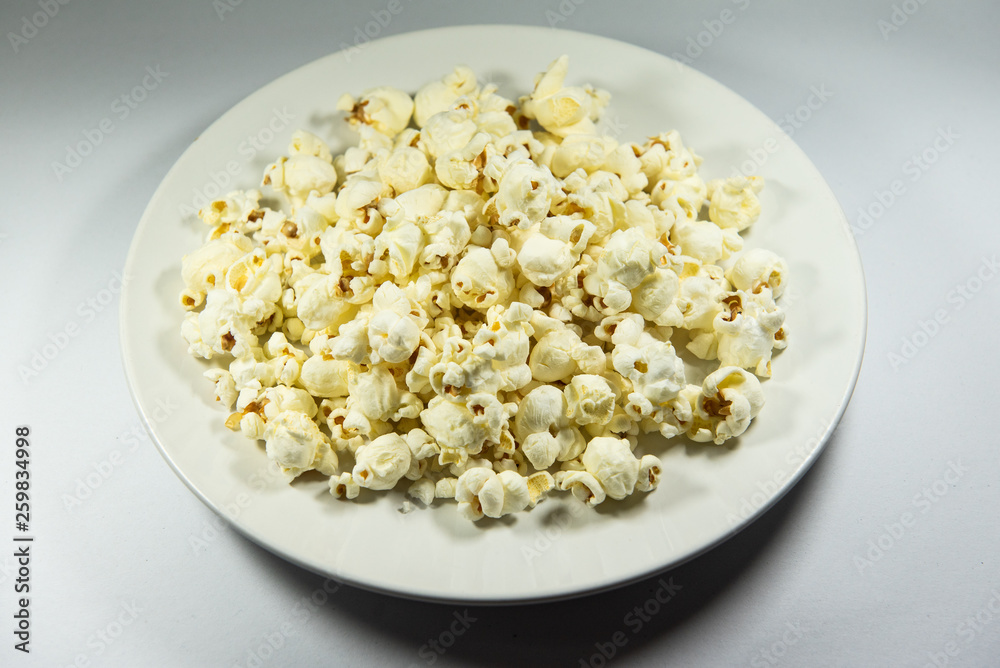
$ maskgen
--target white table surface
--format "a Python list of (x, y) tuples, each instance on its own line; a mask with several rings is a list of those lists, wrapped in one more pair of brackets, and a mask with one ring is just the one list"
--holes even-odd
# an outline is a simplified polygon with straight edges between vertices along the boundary
[[(822, 458), (790, 494), (734, 540), (664, 575), (681, 589), (641, 625), (630, 612), (657, 594), (659, 577), (587, 599), (526, 607), (468, 609), (396, 599), (344, 587), (324, 597), (323, 579), (284, 562), (230, 531), (179, 481), (144, 434), (127, 389), (119, 356), (117, 281), (137, 221), (160, 179), (200, 131), (251, 91), (302, 64), (348, 45), (387, 3), (229, 2), (51, 2), (47, 18), (37, 0), (13, 0), (0, 6), (0, 185), (6, 212), (0, 219), (0, 274), (6, 295), (0, 342), (5, 380), (0, 391), (0, 593), (0, 666), (243, 666), (602, 665), (601, 647), (622, 665), (733, 666), (1000, 666), (1000, 459), (996, 436), (998, 280), (991, 280), (1000, 244), (1000, 221), (994, 207), (1000, 145), (999, 8), (993, 3), (900, 2), (776, 3), (748, 0), (693, 3), (503, 2), (408, 2), (379, 33), (388, 35), (442, 25), (481, 23), (549, 24), (628, 41), (669, 55), (680, 54), (778, 120), (799, 111), (794, 137), (820, 169), (856, 226), (867, 279), (870, 313), (866, 358), (852, 403)], [(13, 427), (31, 426), (33, 488), (30, 656), (14, 651)], [(66, 160), (66, 149), (97, 129), (102, 142), (66, 174), (52, 165)], [(144, 81), (147, 66), (164, 73), (134, 110), (114, 101)], [(51, 360), (39, 357), (37, 376), (22, 373), (49, 342)], [(814, 89), (828, 91), (829, 99), (805, 108)], [(434, 638), (451, 646), (440, 653), (426, 644)], [(736, 19), (718, 30), (724, 8)], [(211, 537), (197, 552), (191, 536)], [(925, 170), (911, 158), (926, 152)]]

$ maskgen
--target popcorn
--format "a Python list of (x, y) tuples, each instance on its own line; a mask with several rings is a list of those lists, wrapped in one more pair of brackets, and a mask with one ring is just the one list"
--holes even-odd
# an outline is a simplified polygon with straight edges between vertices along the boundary
[(320, 450), (324, 447), (329, 448), (324, 436), (314, 422), (306, 415), (294, 410), (287, 410), (279, 413), (272, 419), (268, 420), (263, 436), (266, 442), (266, 453), (284, 472), (292, 477), (296, 477), (305, 471), (313, 468), (318, 458), (324, 455), (331, 457), (336, 468), (336, 454)]
[(608, 383), (602, 376), (587, 374), (575, 375), (569, 385), (564, 390), (567, 406), (567, 417), (581, 425), (592, 424), (603, 425), (609, 422), (614, 412), (616, 395)]
[(530, 336), (535, 332), (530, 323), (531, 311), (524, 303), (514, 302), (506, 309), (499, 305), (491, 307), (487, 313), (487, 322), (473, 337), (473, 352), (478, 358), (491, 360), (500, 378), (500, 390), (506, 391), (519, 390), (532, 380), (532, 373), (527, 361), (530, 348)]
[(788, 268), (784, 260), (771, 251), (764, 249), (756, 248), (743, 253), (733, 264), (726, 273), (726, 277), (736, 289), (756, 293), (760, 292), (761, 288), (766, 287), (770, 289), (774, 299), (778, 299), (783, 293), (787, 280)]
[(405, 146), (392, 152), (378, 162), (377, 171), (380, 180), (390, 189), (393, 194), (400, 194), (415, 189), (432, 181), (434, 174), (433, 170), (425, 154), (416, 148)]
[(302, 414), (311, 419), (317, 415), (317, 408), (313, 397), (307, 392), (301, 389), (282, 385), (277, 385), (264, 389), (257, 401), (262, 406), (264, 415), (267, 420), (271, 420), (279, 413), (289, 411)]
[(562, 56), (550, 64), (547, 70), (536, 78), (535, 87), (530, 96), (523, 100), (522, 111), (526, 117), (535, 119), (547, 131), (560, 137), (565, 137), (572, 134), (592, 134), (595, 128), (593, 122), (599, 119), (600, 115), (610, 98), (607, 92), (594, 89), (590, 87), (563, 87), (568, 68), (568, 56)]
[[(223, 199), (215, 200), (198, 211), (198, 215), (204, 223), (214, 228), (212, 236), (216, 238), (222, 234), (231, 230), (244, 234), (251, 232), (259, 228), (260, 212), (258, 208), (262, 193), (256, 189), (247, 191), (234, 191), (227, 194)], [(219, 235), (215, 230), (220, 230)]]
[(431, 116), (448, 110), (456, 99), (463, 95), (471, 93), (475, 90), (477, 83), (475, 75), (469, 67), (459, 66), (441, 80), (430, 82), (419, 90), (414, 98), (414, 121), (418, 127), (423, 127)]
[[(589, 86), (567, 86), (568, 59), (563, 55), (536, 77), (534, 90), (514, 103), (462, 65), (414, 95), (384, 86), (338, 100), (358, 141), (338, 153), (319, 135), (301, 129), (292, 135), (286, 152), (265, 168), (262, 184), (283, 206), (269, 209), (260, 190), (233, 191), (198, 211), (209, 230), (204, 244), (181, 261), (182, 336), (191, 355), (219, 362), (205, 373), (215, 399), (227, 408), (226, 428), (263, 443), (266, 455), (290, 480), (310, 469), (327, 478), (332, 497), (355, 500), (363, 487), (378, 492), (405, 486), (404, 509), (433, 506), (435, 499), (454, 500), (458, 514), (473, 521), (525, 512), (552, 494), (568, 494), (591, 506), (656, 489), (664, 474), (662, 461), (637, 437), (649, 433), (722, 444), (745, 433), (765, 402), (759, 377), (771, 376), (773, 353), (788, 345), (780, 299), (787, 283), (788, 264), (768, 249), (743, 250), (741, 232), (759, 219), (762, 179), (742, 176), (705, 182), (698, 171), (702, 160), (673, 129), (635, 145), (601, 134), (596, 126), (610, 95)], [(708, 375), (697, 385), (675, 347), (678, 332), (688, 351), (704, 361)]]
[[(235, 357), (243, 357), (258, 341), (255, 330), (275, 314), (275, 305), (260, 299), (243, 299), (239, 296), (223, 289), (216, 288), (208, 292), (204, 309), (196, 316), (197, 327), (195, 331), (189, 327), (188, 331), (192, 336), (196, 332), (201, 344), (202, 356), (210, 358), (216, 355), (231, 354)], [(186, 336), (193, 347), (196, 342)]]
[(237, 396), (237, 392), (235, 382), (231, 373), (224, 369), (213, 368), (205, 372), (204, 376), (215, 383), (215, 391), (216, 401), (220, 402), (227, 407), (231, 406), (235, 403)]
[(700, 177), (695, 175), (677, 179), (665, 178), (658, 181), (651, 191), (651, 199), (652, 203), (665, 211), (674, 213), (678, 217), (693, 221), (696, 219), (705, 202), (707, 191), (706, 185)]
[(261, 416), (257, 413), (253, 412), (242, 414), (239, 424), (239, 428), (243, 436), (251, 440), (263, 440), (266, 429), (266, 424)]
[[(369, 174), (362, 173), (353, 175), (346, 180), (338, 194), (334, 209), (338, 217), (346, 222), (353, 222), (357, 228), (369, 222), (373, 217), (380, 218), (375, 207), (381, 196), (387, 192), (386, 185), (377, 179), (377, 174)], [(346, 233), (347, 228), (340, 228)], [(369, 230), (360, 230), (366, 232)]]
[(446, 477), (438, 480), (435, 484), (435, 498), (455, 499), (456, 495), (458, 479), (455, 477)]
[(711, 181), (708, 185), (708, 194), (710, 198), (709, 219), (721, 228), (742, 231), (754, 223), (760, 216), (760, 203), (757, 195), (763, 187), (763, 179), (755, 176), (747, 177), (740, 176), (727, 179)]
[(631, 381), (634, 391), (628, 394), (626, 410), (636, 417), (655, 417), (659, 423), (663, 421), (661, 410), (669, 404), (686, 384), (684, 366), (670, 342), (652, 341), (641, 347), (625, 344), (617, 345), (612, 355), (612, 362), (615, 369), (623, 377)]
[[(468, 220), (463, 211), (451, 211), (443, 209), (430, 217), (421, 226), (428, 241), (419, 254), (419, 269), (425, 272), (429, 282), (437, 283), (443, 280), (445, 272), (452, 270), (459, 261), (459, 257), (471, 240), (472, 234)], [(431, 277), (431, 272), (442, 272), (441, 278), (437, 280)], [(477, 199), (477, 204), (481, 206), (481, 201)]]
[(401, 280), (406, 279), (414, 270), (416, 262), (424, 247), (425, 233), (417, 225), (401, 216), (397, 219), (387, 221), (381, 232), (374, 240), (373, 256), (376, 260), (368, 265), (371, 272), (381, 274), (390, 273), (394, 279)]
[(410, 301), (400, 288), (391, 283), (386, 283), (379, 287), (373, 298), (373, 313), (368, 324), (368, 340), (371, 351), (369, 355), (370, 360), (374, 365), (383, 360), (389, 363), (398, 363), (407, 360), (415, 351), (420, 342), (420, 334), (427, 321), (411, 305)]
[(767, 377), (771, 376), (771, 361), (772, 351), (778, 344), (778, 334), (786, 317), (773, 301), (768, 290), (755, 294), (739, 290), (721, 300), (728, 309), (715, 317), (714, 329), (718, 342), (718, 357), (723, 366), (735, 366), (753, 370), (758, 376)]
[(337, 498), (356, 499), (360, 492), (360, 486), (354, 481), (352, 473), (344, 472), (338, 475), (329, 477), (329, 485), (331, 493)]
[(631, 291), (631, 308), (648, 321), (662, 326), (680, 326), (683, 322), (684, 316), (675, 301), (680, 289), (680, 281), (677, 275), (670, 268), (658, 267), (654, 271), (646, 276), (638, 286)]
[(322, 357), (360, 364), (368, 360), (370, 350), (368, 335), (368, 326), (371, 314), (370, 310), (360, 312), (350, 321), (343, 324), (339, 327), (337, 336), (331, 339), (324, 334), (316, 336), (310, 341), (309, 346), (313, 353)]
[(337, 182), (337, 173), (330, 161), (313, 155), (295, 155), (280, 158), (266, 168), (262, 185), (269, 185), (289, 198), (292, 203), (293, 210), (304, 204), (308, 196), (313, 193), (324, 195), (332, 191)]
[(264, 346), (264, 351), (268, 358), (268, 364), (273, 370), (276, 383), (284, 385), (292, 385), (299, 379), (302, 365), (307, 358), (303, 352), (289, 344), (283, 333), (275, 331)]
[[(495, 84), (486, 85), (476, 94), (470, 94), (456, 101), (455, 106), (460, 107), (464, 104), (466, 99), (473, 98), (477, 107), (476, 122), (480, 130), (487, 132), (496, 138), (501, 140), (513, 136), (518, 130), (518, 126), (511, 113), (516, 113), (516, 108), (513, 102), (502, 96), (496, 94), (497, 88)], [(505, 152), (512, 146), (501, 141), (498, 148)]]
[(198, 250), (182, 258), (182, 277), (186, 287), (181, 296), (181, 302), (185, 307), (193, 308), (201, 305), (207, 292), (223, 285), (229, 267), (253, 249), (251, 240), (240, 234), (228, 234), (209, 242)]
[(643, 147), (634, 146), (634, 151), (639, 159), (642, 171), (647, 178), (648, 182), (654, 184), (664, 180), (681, 180), (695, 175), (703, 159), (689, 148), (684, 146), (682, 139), (676, 129), (650, 138)]
[(356, 128), (363, 125), (369, 126), (381, 134), (391, 137), (402, 131), (408, 124), (414, 108), (414, 102), (407, 93), (391, 87), (378, 87), (365, 92), (359, 100), (348, 94), (344, 94), (337, 102), (337, 110), (349, 111), (348, 120), (349, 124)]
[(741, 250), (743, 243), (742, 239), (734, 229), (722, 229), (714, 223), (705, 221), (693, 221), (685, 219), (677, 220), (670, 233), (670, 240), (672, 244), (676, 245), (681, 253), (694, 258), (705, 264), (714, 264)]
[(325, 358), (321, 355), (313, 355), (303, 362), (298, 380), (302, 387), (313, 396), (329, 398), (349, 396), (350, 375), (357, 372), (357, 367), (349, 362)]
[(696, 396), (691, 397), (694, 415), (688, 434), (695, 441), (713, 441), (720, 444), (745, 432), (752, 419), (758, 415), (764, 403), (764, 397), (759, 382), (756, 377), (740, 368), (728, 366), (719, 369), (708, 376)]
[(652, 455), (643, 455), (639, 462), (639, 472), (637, 478), (635, 490), (646, 492), (650, 492), (658, 486), (662, 473), (662, 463), (658, 458)]
[(442, 450), (447, 449), (457, 456), (480, 453), (488, 433), (485, 427), (474, 422), (472, 414), (466, 406), (460, 403), (448, 401), (442, 397), (434, 397), (420, 414), (420, 420), (428, 434), (440, 445)]
[(559, 489), (571, 491), (576, 498), (592, 506), (599, 505), (607, 498), (607, 494), (600, 482), (594, 475), (586, 471), (569, 470), (557, 472), (554, 476), (555, 482)]
[(296, 310), (298, 318), (302, 321), (305, 327), (316, 330), (322, 330), (349, 321), (357, 309), (345, 298), (350, 282), (331, 274), (314, 274), (299, 298)]
[(535, 468), (541, 470), (547, 469), (557, 460), (564, 461), (576, 457), (584, 447), (583, 437), (578, 430), (570, 426), (566, 408), (566, 399), (558, 389), (549, 385), (543, 385), (532, 390), (522, 400), (517, 410), (513, 429), (515, 437), (521, 444), (524, 454)]
[(541, 222), (549, 212), (557, 185), (548, 170), (539, 167), (529, 160), (510, 165), (503, 174), (496, 193), (487, 206), (495, 212), (499, 225), (503, 227), (516, 227), (527, 229), (533, 225)]
[(525, 478), (512, 471), (504, 471), (498, 474), (487, 468), (473, 468), (459, 476), (455, 491), (455, 497), (459, 504), (459, 512), (468, 519), (475, 521), (485, 516), (495, 518), (523, 510), (530, 502), (530, 496)]
[(350, 375), (349, 381), (349, 392), (347, 406), (352, 415), (359, 415), (372, 421), (387, 421), (399, 406), (401, 398), (399, 390), (390, 371), (383, 366), (373, 366), (368, 371)]
[(589, 293), (600, 297), (605, 305), (614, 312), (620, 312), (628, 309), (631, 304), (631, 290), (639, 286), (647, 276), (654, 272), (659, 263), (659, 257), (665, 253), (663, 246), (647, 238), (638, 229), (616, 230), (608, 240), (597, 262), (597, 270), (584, 280), (584, 287)]
[(317, 157), (326, 162), (332, 163), (332, 156), (326, 143), (318, 136), (310, 132), (300, 129), (293, 133), (289, 146), (289, 153), (296, 155), (312, 156)]
[(425, 506), (430, 506), (435, 498), (436, 485), (430, 478), (419, 478), (410, 485), (407, 490), (406, 495), (419, 501)]
[(589, 173), (596, 171), (606, 163), (609, 157), (618, 147), (618, 142), (610, 137), (588, 134), (574, 134), (565, 137), (553, 153), (550, 166), (553, 174), (558, 177), (564, 178), (579, 168)]
[(529, 497), (529, 505), (533, 507), (545, 497), (555, 486), (555, 482), (553, 476), (547, 471), (541, 471), (527, 477), (526, 481)]
[(621, 499), (631, 494), (638, 479), (640, 461), (633, 456), (628, 440), (603, 437), (591, 439), (581, 459), (586, 471), (597, 479), (608, 498)]
[(699, 270), (698, 274), (681, 279), (675, 303), (682, 317), (681, 328), (692, 330), (712, 329), (715, 318), (723, 309), (721, 302), (726, 290), (718, 282)]
[(464, 147), (446, 153), (437, 157), (435, 164), (435, 173), (440, 183), (446, 187), (458, 190), (481, 189), (482, 171), (486, 163), (486, 147), (492, 139), (489, 134), (482, 132), (477, 132)]
[(396, 434), (386, 434), (373, 440), (368, 444), (361, 447), (355, 452), (356, 463), (352, 472), (352, 480), (359, 486), (374, 490), (382, 490), (391, 489), (405, 474), (411, 464), (411, 452), (404, 438)]
[(499, 303), (506, 302), (514, 288), (514, 281), (510, 266), (510, 260), (504, 253), (499, 260), (489, 248), (473, 247), (455, 267), (451, 277), (451, 287), (454, 294), (461, 303), (473, 309), (485, 310)]
[(453, 151), (457, 151), (466, 146), (479, 129), (473, 118), (472, 110), (466, 109), (455, 109), (448, 111), (442, 111), (428, 118), (421, 130), (419, 142), (419, 147), (426, 151), (435, 160), (440, 156)]
[(627, 190), (629, 195), (634, 197), (643, 192), (649, 182), (648, 178), (642, 171), (642, 164), (631, 147), (627, 145), (620, 145), (607, 155), (601, 168), (618, 176), (621, 183)]
[(530, 354), (528, 362), (533, 378), (546, 382), (563, 380), (582, 370), (586, 373), (594, 373), (603, 371), (605, 364), (604, 352), (598, 346), (589, 346), (581, 341), (576, 333), (569, 329), (561, 328), (550, 332), (539, 338)]
[(561, 276), (569, 271), (575, 262), (570, 245), (560, 240), (551, 238), (539, 232), (532, 232), (528, 237), (524, 238), (518, 249), (517, 262), (521, 274), (535, 285), (549, 288)]
[(502, 383), (502, 378), (492, 360), (475, 355), (472, 345), (462, 336), (460, 326), (453, 324), (447, 338), (439, 335), (441, 352), (437, 361), (428, 370), (428, 380), (432, 390), (439, 396), (452, 401), (466, 401), (471, 393), (491, 392), (495, 395)]

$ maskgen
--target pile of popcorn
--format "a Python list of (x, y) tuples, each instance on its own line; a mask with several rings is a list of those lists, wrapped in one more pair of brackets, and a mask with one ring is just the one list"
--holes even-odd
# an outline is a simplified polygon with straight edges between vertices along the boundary
[[(759, 218), (761, 179), (738, 177), (706, 182), (697, 174), (701, 160), (674, 130), (634, 145), (600, 134), (596, 125), (610, 95), (589, 86), (565, 86), (568, 60), (564, 55), (536, 77), (534, 90), (514, 103), (462, 66), (413, 95), (384, 86), (338, 102), (358, 136), (358, 145), (335, 157), (321, 138), (302, 130), (293, 135), (287, 155), (267, 167), (262, 182), (282, 204), (264, 207), (260, 190), (234, 191), (198, 212), (211, 229), (204, 246), (183, 258), (181, 303), (189, 312), (181, 329), (191, 354), (226, 365), (208, 371), (218, 401), (233, 409), (225, 425), (267, 445), (266, 453), (291, 480), (310, 469), (328, 477), (332, 495), (354, 499), (360, 491), (393, 489), (404, 479), (408, 496), (428, 506), (436, 499), (454, 499), (465, 518), (499, 517), (532, 507), (548, 494), (564, 490), (593, 505), (657, 487), (662, 463), (652, 454), (635, 454), (639, 434), (651, 432), (720, 444), (744, 432), (765, 402), (758, 377), (770, 376), (772, 351), (785, 347), (784, 314), (775, 302), (785, 286), (787, 264), (770, 250), (742, 252), (741, 233)], [(720, 365), (699, 384), (690, 384), (672, 338), (694, 355)]]

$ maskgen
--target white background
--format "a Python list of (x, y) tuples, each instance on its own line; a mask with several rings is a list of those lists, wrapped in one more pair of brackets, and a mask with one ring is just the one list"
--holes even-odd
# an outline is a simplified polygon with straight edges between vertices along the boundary
[[(5, 213), (0, 219), (0, 275), (6, 298), (0, 341), (4, 374), (0, 399), (0, 666), (193, 666), (380, 665), (603, 665), (598, 650), (621, 631), (613, 662), (630, 665), (767, 666), (1000, 665), (1000, 475), (996, 435), (998, 285), (987, 266), (1000, 250), (996, 208), (1000, 48), (995, 37), (1000, 11), (992, 2), (861, 2), (773, 4), (750, 0), (691, 3), (445, 3), (402, 0), (403, 11), (377, 32), (382, 36), (435, 26), (474, 23), (524, 23), (597, 33), (691, 60), (691, 65), (727, 85), (779, 122), (798, 111), (794, 137), (827, 178), (856, 230), (867, 278), (870, 313), (866, 358), (850, 408), (823, 456), (800, 484), (774, 508), (730, 542), (665, 575), (682, 589), (639, 629), (625, 617), (657, 592), (658, 578), (585, 599), (520, 608), (468, 608), (473, 623), (442, 656), (423, 646), (447, 631), (457, 609), (341, 588), (317, 608), (302, 605), (325, 583), (230, 532), (175, 476), (145, 436), (125, 385), (118, 350), (117, 280), (137, 221), (160, 179), (198, 133), (249, 92), (300, 65), (350, 44), (386, 3), (210, 3), (68, 2), (35, 33), (23, 23), (42, 9), (36, 2), (16, 0), (0, 7), (0, 183)], [(15, 424), (32, 428), (32, 653), (13, 651), (12, 477)], [(112, 129), (78, 167), (58, 175), (52, 166), (107, 117)], [(115, 100), (143, 82), (147, 66), (168, 73), (126, 117)], [(833, 95), (814, 109), (805, 107), (815, 86)], [(258, 661), (252, 656), (269, 638), (280, 647)], [(50, 342), (61, 350), (46, 358), (31, 361)], [(84, 481), (102, 469), (107, 475), (91, 490)], [(714, 22), (727, 7), (736, 19), (725, 26)], [(193, 549), (191, 536), (210, 536), (207, 545)], [(911, 160), (926, 151), (926, 171)]]

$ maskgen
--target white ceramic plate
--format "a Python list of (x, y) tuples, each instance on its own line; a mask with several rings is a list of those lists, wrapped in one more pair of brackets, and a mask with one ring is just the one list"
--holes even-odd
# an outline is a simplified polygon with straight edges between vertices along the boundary
[[(235, 106), (205, 131), (179, 159), (149, 202), (131, 246), (121, 304), (121, 334), (125, 369), (136, 404), (163, 456), (190, 489), (249, 539), (303, 567), (364, 588), (416, 598), (491, 603), (552, 599), (601, 590), (641, 578), (695, 556), (733, 535), (781, 497), (813, 463), (846, 407), (860, 368), (866, 329), (866, 298), (859, 255), (836, 199), (811, 162), (766, 116), (721, 84), (664, 56), (624, 43), (581, 33), (515, 26), (480, 26), (437, 29), (392, 37), (317, 60), (268, 84)], [(571, 55), (569, 83), (590, 83), (613, 93), (603, 129), (631, 142), (674, 127), (704, 158), (702, 173), (707, 178), (728, 176), (754, 155), (767, 184), (762, 195), (763, 217), (746, 236), (747, 247), (770, 247), (788, 260), (793, 288), (784, 298), (791, 346), (774, 360), (774, 378), (764, 383), (768, 405), (734, 449), (676, 445), (663, 451), (664, 477), (656, 492), (591, 510), (561, 496), (516, 517), (473, 525), (459, 518), (454, 503), (401, 515), (402, 494), (369, 495), (356, 504), (334, 500), (318, 478), (288, 486), (272, 475), (262, 447), (224, 429), (225, 410), (214, 403), (211, 384), (201, 376), (207, 364), (187, 356), (179, 331), (180, 258), (201, 244), (205, 230), (191, 213), (202, 201), (235, 188), (257, 187), (264, 166), (284, 152), (291, 133), (302, 126), (324, 137), (340, 153), (353, 138), (333, 109), (339, 95), (385, 84), (412, 91), (463, 62), (511, 98), (531, 90), (534, 75), (562, 53)], [(158, 408), (168, 401), (178, 407), (165, 416)]]

